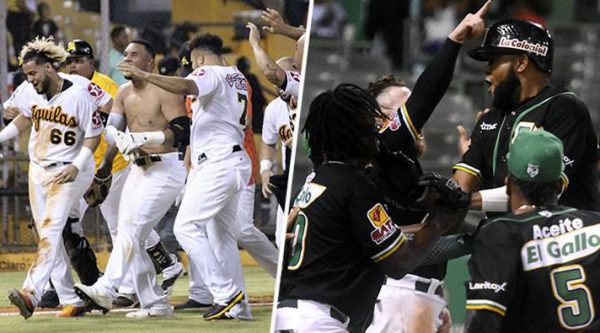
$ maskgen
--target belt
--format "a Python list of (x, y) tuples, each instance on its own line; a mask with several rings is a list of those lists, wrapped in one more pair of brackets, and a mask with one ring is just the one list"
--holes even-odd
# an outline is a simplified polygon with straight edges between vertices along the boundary
[(72, 164), (72, 162), (65, 162), (59, 161), (61, 162), (55, 162), (48, 165), (44, 168), (50, 168), (59, 167)]
[[(203, 162), (208, 159), (208, 155), (207, 157), (206, 153), (200, 153), (202, 154), (198, 155), (198, 164), (202, 163)], [(242, 150), (241, 146), (239, 145), (234, 145), (232, 148), (232, 153), (238, 152)]]
[[(330, 316), (344, 324), (348, 321), (349, 317), (334, 307), (335, 306), (327, 305), (330, 309)], [(279, 302), (277, 307), (280, 308), (298, 308), (298, 300), (294, 299), (287, 299)]]
[(141, 156), (134, 159), (133, 163), (140, 167), (149, 165), (150, 164), (154, 162), (158, 162), (163, 160), (162, 159), (159, 155), (143, 155), (145, 156)]
[[(415, 281), (415, 290), (425, 293), (429, 293), (429, 289), (432, 282)], [(441, 284), (437, 286), (433, 292), (436, 295), (443, 297), (443, 287)]]

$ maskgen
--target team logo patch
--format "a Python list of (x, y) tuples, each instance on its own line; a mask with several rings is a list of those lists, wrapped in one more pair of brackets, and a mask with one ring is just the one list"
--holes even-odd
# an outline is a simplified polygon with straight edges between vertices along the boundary
[(539, 173), (539, 166), (534, 164), (528, 163), (527, 169), (527, 173), (531, 178), (535, 178)]
[(67, 52), (75, 51), (76, 47), (75, 48), (75, 43), (72, 41), (68, 43), (67, 48)]
[(96, 84), (92, 82), (91, 81), (87, 88), (88, 91), (91, 96), (95, 99), (102, 96), (104, 93), (104, 91)]
[(94, 129), (98, 128), (102, 126), (102, 122), (101, 118), (100, 113), (97, 109), (96, 111), (94, 111), (92, 118), (92, 122)]
[(234, 73), (236, 74), (227, 74), (225, 79), (227, 83), (230, 87), (234, 87), (239, 90), (247, 90), (247, 85), (246, 87), (247, 82), (245, 78), (242, 74), (238, 73)]
[(302, 209), (308, 207), (312, 203), (326, 191), (326, 187), (318, 184), (312, 183), (308, 183), (303, 186), (301, 191), (296, 198), (295, 203), (294, 201), (294, 206), (298, 206)]
[(390, 217), (389, 216), (382, 205), (379, 202), (368, 211), (367, 216), (372, 225), (376, 228), (379, 228), (385, 224), (389, 221), (390, 221)]

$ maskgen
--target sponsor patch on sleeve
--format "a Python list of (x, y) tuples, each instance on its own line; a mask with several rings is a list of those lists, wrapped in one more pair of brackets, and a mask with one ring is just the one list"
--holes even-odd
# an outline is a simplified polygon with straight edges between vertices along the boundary
[(367, 216), (370, 222), (375, 228), (371, 233), (371, 240), (378, 245), (382, 243), (396, 233), (397, 228), (381, 204), (377, 203), (368, 211)]
[(380, 228), (382, 226), (391, 219), (390, 218), (389, 216), (382, 205), (379, 203), (377, 203), (368, 211), (367, 216), (372, 225), (376, 228)]

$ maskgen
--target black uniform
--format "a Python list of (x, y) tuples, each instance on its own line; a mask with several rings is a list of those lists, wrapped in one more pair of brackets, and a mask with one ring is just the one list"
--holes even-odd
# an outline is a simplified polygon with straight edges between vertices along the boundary
[[(447, 39), (442, 48), (427, 67), (416, 82), (411, 95), (405, 104), (395, 113), (391, 117), (380, 130), (379, 137), (386, 149), (391, 152), (401, 152), (408, 160), (403, 162), (399, 159), (389, 159), (385, 156), (375, 163), (374, 170), (370, 174), (373, 179), (382, 190), (391, 215), (396, 223), (400, 225), (408, 225), (420, 223), (428, 213), (415, 203), (414, 191), (419, 177), (423, 173), (418, 160), (418, 154), (415, 144), (422, 129), (446, 91), (451, 80), (455, 64), (461, 45)], [(420, 267), (409, 273), (426, 278), (444, 279), (446, 271), (446, 263)]]
[(294, 203), (302, 209), (294, 225), (294, 233), (298, 235), (295, 241), (282, 274), (279, 300), (310, 300), (334, 306), (350, 318), (350, 325), (360, 332), (370, 323), (376, 298), (386, 277), (376, 263), (397, 250), (405, 242), (405, 237), (392, 221), (385, 209), (380, 191), (373, 182), (369, 180), (362, 169), (337, 162), (329, 162), (317, 167), (313, 179), (306, 183)]
[(563, 206), (557, 206), (552, 208), (521, 215), (510, 214), (487, 222), (476, 236), (474, 253), (468, 263), (472, 281), (466, 282), (467, 296), (467, 309), (493, 311), (503, 316), (502, 332), (551, 333), (577, 329), (586, 332), (600, 332), (600, 213), (579, 210)]
[(520, 130), (529, 130), (541, 128), (557, 136), (563, 142), (565, 171), (569, 185), (560, 198), (559, 203), (565, 205), (587, 210), (599, 210), (595, 176), (595, 168), (598, 151), (597, 137), (587, 107), (572, 93), (562, 89), (547, 86), (536, 96), (522, 102), (516, 110), (505, 112), (493, 110), (482, 116), (477, 123), (471, 135), (471, 144), (462, 161), (453, 167), (457, 170), (461, 170), (481, 179), (481, 189), (488, 189), (503, 186), (507, 175), (506, 155), (511, 141)]

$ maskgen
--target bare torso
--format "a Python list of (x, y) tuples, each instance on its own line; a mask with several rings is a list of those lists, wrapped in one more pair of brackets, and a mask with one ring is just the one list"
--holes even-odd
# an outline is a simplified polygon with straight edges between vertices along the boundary
[[(127, 125), (130, 132), (162, 131), (168, 128), (168, 122), (163, 113), (164, 97), (167, 92), (151, 84), (146, 84), (142, 86), (134, 86), (133, 83), (128, 83), (124, 88), (123, 108), (127, 121)], [(143, 151), (150, 153), (163, 153), (177, 151), (171, 144), (162, 145), (147, 145), (143, 146)]]

